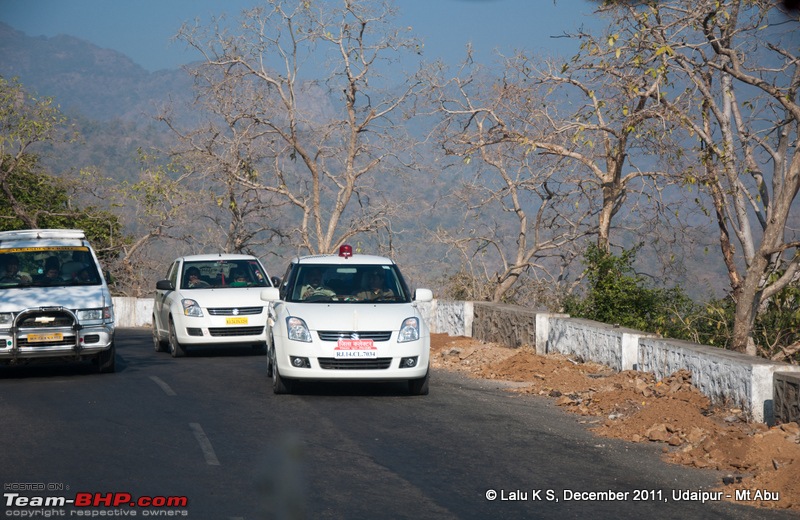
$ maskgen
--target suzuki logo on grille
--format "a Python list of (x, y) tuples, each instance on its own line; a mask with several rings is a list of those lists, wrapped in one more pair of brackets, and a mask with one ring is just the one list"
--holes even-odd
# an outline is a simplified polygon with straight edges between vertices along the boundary
[(239, 314), (239, 309), (235, 308), (232, 310), (232, 314), (235, 316)]
[(357, 332), (354, 332), (350, 334), (350, 339), (356, 340), (361, 338)]
[(54, 322), (56, 318), (55, 317), (43, 316), (39, 316), (41, 317), (36, 317), (34, 321), (38, 323), (46, 324)]

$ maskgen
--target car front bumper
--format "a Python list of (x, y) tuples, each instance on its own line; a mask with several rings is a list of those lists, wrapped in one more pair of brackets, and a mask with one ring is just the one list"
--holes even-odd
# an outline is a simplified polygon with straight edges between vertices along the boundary
[[(275, 360), (281, 377), (292, 379), (316, 380), (371, 381), (391, 381), (424, 378), (429, 369), (429, 338), (425, 337), (417, 341), (396, 343), (396, 332), (390, 341), (374, 343), (374, 351), (363, 357), (356, 350), (351, 357), (337, 350), (335, 342), (325, 342), (317, 340), (311, 343), (287, 340), (275, 345)], [(413, 367), (402, 366), (400, 362), (412, 357), (416, 361)], [(298, 367), (295, 363), (303, 365)]]
[(266, 343), (266, 314), (247, 316), (247, 321), (238, 323), (227, 321), (231, 319), (223, 316), (210, 316), (199, 318), (180, 316), (175, 322), (175, 333), (180, 344), (184, 346), (262, 344)]
[(84, 357), (91, 357), (112, 347), (114, 335), (114, 327), (112, 323), (98, 325), (84, 326), (78, 330), (70, 329), (50, 329), (46, 331), (30, 330), (13, 332), (9, 329), (0, 329), (0, 359), (9, 361), (30, 359), (49, 358), (67, 358), (80, 359)]

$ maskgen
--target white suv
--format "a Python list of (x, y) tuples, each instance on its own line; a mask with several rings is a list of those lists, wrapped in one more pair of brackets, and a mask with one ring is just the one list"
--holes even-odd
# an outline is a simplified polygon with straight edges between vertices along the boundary
[(183, 357), (187, 347), (200, 346), (249, 345), (263, 353), (265, 349), (265, 332), (268, 315), (264, 303), (260, 298), (261, 290), (272, 286), (265, 269), (255, 256), (241, 254), (209, 254), (180, 257), (171, 263), (165, 279), (157, 282), (153, 311), (153, 337), (154, 347), (157, 352), (169, 349), (172, 357)]
[(81, 230), (35, 229), (0, 232), (0, 363), (17, 363), (46, 358), (68, 360), (93, 359), (100, 373), (115, 372), (114, 319), (112, 298), (95, 253)]
[(387, 381), (405, 380), (412, 395), (428, 394), (430, 335), (416, 303), (433, 300), (429, 289), (417, 289), (413, 297), (396, 264), (390, 258), (352, 253), (350, 245), (343, 245), (337, 255), (319, 255), (296, 258), (292, 260), (280, 287), (262, 291), (262, 299), (272, 302), (271, 308), (272, 318), (269, 343), (273, 345), (268, 354), (268, 375), (272, 377), (274, 393), (289, 393), (297, 380)]

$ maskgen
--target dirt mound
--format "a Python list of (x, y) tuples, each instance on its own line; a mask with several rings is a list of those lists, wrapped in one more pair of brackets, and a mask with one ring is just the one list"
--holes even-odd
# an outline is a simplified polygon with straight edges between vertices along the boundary
[(770, 428), (765, 425), (747, 423), (742, 410), (723, 406), (715, 406), (691, 384), (691, 373), (680, 371), (659, 381), (651, 374), (632, 371), (616, 372), (602, 365), (567, 356), (555, 355), (540, 356), (530, 347), (515, 349), (480, 342), (471, 338), (431, 334), (431, 364), (435, 368), (464, 372), (474, 377), (526, 383), (508, 391), (544, 396), (555, 399), (556, 405), (583, 416), (596, 434), (636, 442), (655, 442), (663, 444), (664, 459), (673, 463), (722, 471), (728, 474), (718, 488), (733, 496), (736, 489), (750, 491), (752, 500), (736, 502), (762, 507), (800, 510), (800, 426), (795, 422)]

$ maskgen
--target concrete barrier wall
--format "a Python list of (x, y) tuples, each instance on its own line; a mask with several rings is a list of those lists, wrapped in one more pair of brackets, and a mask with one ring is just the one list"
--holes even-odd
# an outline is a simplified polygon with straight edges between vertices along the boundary
[(773, 391), (774, 399), (774, 411), (776, 422), (783, 423), (795, 422), (800, 423), (800, 372), (777, 372), (773, 375), (774, 379), (774, 387)]
[[(637, 370), (654, 373), (658, 378), (666, 377), (681, 369), (688, 369), (692, 374), (693, 384), (715, 402), (727, 402), (742, 407), (753, 421), (772, 423), (776, 420), (787, 422), (800, 420), (800, 366), (778, 363), (722, 349), (680, 341), (659, 338), (654, 335), (635, 330), (616, 327), (602, 323), (509, 305), (481, 302), (435, 301), (416, 304), (432, 332), (458, 336), (466, 336), (515, 348), (525, 345), (534, 346), (539, 354), (557, 352), (604, 364), (616, 370)], [(151, 327), (152, 299), (114, 298), (116, 323), (118, 327)], [(776, 399), (775, 392), (781, 392)]]
[(460, 336), (473, 337), (473, 318), (474, 314), (472, 302), (449, 301), (435, 300), (428, 305), (432, 305), (431, 318), (429, 325), (431, 332), (440, 333), (445, 333), (452, 336)]
[(115, 324), (118, 327), (150, 327), (152, 323), (153, 299), (125, 297), (113, 297)]
[(604, 364), (618, 371), (637, 369), (639, 344), (640, 338), (653, 337), (653, 335), (631, 329), (622, 328), (590, 320), (564, 317), (556, 317), (550, 320), (550, 328), (547, 351), (579, 356), (585, 360)]
[(639, 370), (652, 372), (658, 377), (665, 377), (681, 369), (688, 369), (692, 374), (692, 383), (715, 402), (726, 402), (742, 407), (753, 421), (770, 423), (774, 422), (773, 378), (775, 373), (784, 370), (800, 372), (800, 367), (779, 363), (733, 351), (676, 340), (652, 338), (645, 338), (640, 341), (639, 356)]
[(473, 325), (473, 337), (481, 341), (497, 343), (510, 348), (518, 348), (524, 345), (536, 346), (536, 311), (511, 305), (476, 302), (473, 305), (474, 312)]

